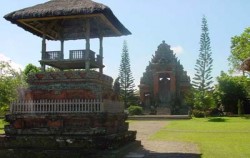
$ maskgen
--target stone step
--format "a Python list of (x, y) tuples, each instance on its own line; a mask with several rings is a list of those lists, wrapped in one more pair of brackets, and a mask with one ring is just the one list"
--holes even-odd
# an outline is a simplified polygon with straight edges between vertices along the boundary
[(171, 115), (171, 111), (170, 108), (164, 107), (157, 107), (157, 115)]

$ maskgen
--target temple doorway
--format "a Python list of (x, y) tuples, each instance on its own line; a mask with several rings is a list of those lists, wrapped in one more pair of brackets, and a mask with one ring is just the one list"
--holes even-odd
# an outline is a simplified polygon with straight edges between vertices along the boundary
[(158, 93), (159, 97), (159, 106), (167, 106), (170, 102), (171, 98), (170, 91), (170, 86), (171, 80), (170, 75), (166, 73), (163, 73), (159, 75), (159, 89)]

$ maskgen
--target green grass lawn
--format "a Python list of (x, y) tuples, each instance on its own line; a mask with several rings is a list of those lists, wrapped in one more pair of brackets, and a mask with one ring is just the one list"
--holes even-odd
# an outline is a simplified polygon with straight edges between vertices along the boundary
[(198, 145), (202, 154), (202, 158), (234, 158), (238, 157), (245, 158), (250, 157), (250, 119), (243, 118), (237, 117), (225, 117), (221, 118), (205, 118), (197, 119), (197, 118), (189, 120), (181, 120), (173, 121), (164, 128), (159, 131), (150, 138), (156, 140), (176, 141), (181, 142), (190, 142), (194, 143)]

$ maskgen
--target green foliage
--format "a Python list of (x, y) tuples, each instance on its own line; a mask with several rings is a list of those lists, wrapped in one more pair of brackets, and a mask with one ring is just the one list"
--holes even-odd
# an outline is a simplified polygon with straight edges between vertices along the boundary
[(202, 31), (200, 39), (200, 44), (199, 57), (196, 62), (195, 69), (196, 73), (192, 83), (194, 88), (197, 90), (195, 94), (195, 99), (194, 103), (196, 108), (197, 107), (201, 108), (204, 110), (210, 107), (210, 103), (212, 103), (212, 97), (206, 93), (212, 90), (211, 83), (212, 85), (212, 75), (211, 77), (213, 59), (211, 58), (212, 54), (210, 44), (209, 32), (208, 31), (207, 21), (205, 17), (203, 17), (202, 20)]
[[(32, 64), (28, 64), (25, 68), (23, 72), (26, 77), (26, 79), (29, 74), (41, 72), (41, 68), (38, 67)], [(52, 72), (61, 71), (59, 69), (52, 67), (47, 67), (46, 70), (46, 72)]]
[(0, 61), (0, 69), (2, 73), (1, 75), (0, 73), (0, 111), (4, 111), (8, 108), (10, 103), (15, 100), (17, 99), (19, 92), (22, 88), (26, 86), (26, 84), (24, 80), (24, 78), (21, 72), (19, 72), (13, 69), (8, 62)]
[(188, 92), (184, 94), (184, 96), (185, 102), (188, 107), (193, 108), (194, 106), (194, 101), (195, 95), (194, 97), (195, 91), (195, 90), (192, 86), (189, 91), (186, 91)]
[(197, 89), (203, 93), (208, 90), (211, 90), (212, 78), (211, 74), (212, 70), (212, 66), (213, 60), (211, 56), (212, 54), (210, 44), (210, 40), (208, 30), (207, 21), (205, 17), (203, 17), (202, 20), (202, 31), (200, 40), (200, 44), (199, 57), (196, 62), (195, 69), (196, 71), (193, 83), (193, 86)]
[(243, 61), (250, 56), (250, 27), (249, 27), (244, 30), (244, 31), (241, 35), (232, 37), (231, 40), (231, 54), (228, 59), (230, 63), (231, 67), (231, 70), (240, 69), (240, 66)]
[(221, 102), (224, 107), (226, 112), (231, 112), (235, 114), (239, 113), (238, 112), (238, 110), (237, 103), (238, 105), (238, 100), (244, 100), (248, 95), (248, 91), (247, 93), (249, 80), (247, 77), (243, 76), (230, 76), (227, 74), (223, 72), (221, 72), (221, 75), (217, 78), (218, 84), (215, 89), (217, 96)]
[(25, 76), (27, 76), (31, 73), (35, 73), (40, 72), (40, 68), (32, 64), (28, 64), (25, 68), (23, 72)]
[(135, 103), (136, 100), (134, 96), (134, 89), (135, 85), (134, 84), (134, 80), (132, 76), (132, 73), (130, 67), (130, 60), (128, 50), (127, 43), (128, 42), (124, 41), (123, 46), (121, 57), (121, 60), (119, 70), (120, 84), (121, 92), (120, 94), (123, 101), (124, 101), (125, 107), (127, 107), (132, 104)]
[(201, 152), (203, 158), (221, 158), (246, 157), (250, 157), (250, 152), (249, 148), (250, 144), (250, 132), (249, 134), (250, 129), (249, 122), (250, 124), (250, 119), (248, 119), (237, 117), (224, 117), (222, 118), (201, 118), (197, 119), (185, 120), (172, 121), (167, 124), (165, 128), (163, 128), (151, 137), (151, 140), (169, 141), (180, 142), (188, 142), (192, 144), (196, 144)]
[(192, 116), (197, 118), (208, 117), (214, 117), (223, 116), (223, 113), (222, 112), (217, 109), (219, 108), (210, 108), (205, 111), (196, 109), (192, 110)]
[(129, 115), (142, 115), (143, 111), (143, 110), (141, 106), (134, 105), (132, 105), (127, 108), (129, 113)]
[(205, 92), (205, 94), (204, 95), (198, 91), (195, 91), (194, 96), (195, 96), (194, 99), (194, 108), (205, 111), (209, 109), (210, 108), (215, 106), (215, 102), (213, 97), (212, 92)]

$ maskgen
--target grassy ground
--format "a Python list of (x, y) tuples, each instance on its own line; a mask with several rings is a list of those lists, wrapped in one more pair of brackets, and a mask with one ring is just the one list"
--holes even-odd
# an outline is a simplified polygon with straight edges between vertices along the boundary
[(171, 123), (151, 137), (151, 139), (156, 140), (176, 141), (181, 142), (190, 142), (194, 143), (198, 145), (202, 154), (202, 158), (221, 158), (250, 157), (250, 152), (249, 148), (250, 144), (250, 119), (237, 117), (232, 118), (230, 117), (225, 117), (221, 118), (206, 118), (186, 120), (172, 121)]

